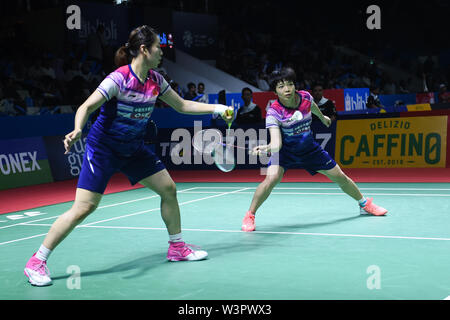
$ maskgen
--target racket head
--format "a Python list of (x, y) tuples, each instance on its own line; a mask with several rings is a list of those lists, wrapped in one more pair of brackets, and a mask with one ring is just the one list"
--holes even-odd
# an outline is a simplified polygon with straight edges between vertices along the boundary
[(228, 172), (232, 171), (235, 167), (236, 163), (234, 155), (234, 148), (231, 146), (222, 143), (217, 145), (216, 145), (214, 149), (212, 154), (216, 167), (223, 172)]
[(206, 129), (198, 131), (194, 134), (192, 140), (192, 144), (195, 150), (201, 153), (210, 154), (214, 151), (215, 147), (222, 144), (222, 134), (220, 130), (216, 129)]

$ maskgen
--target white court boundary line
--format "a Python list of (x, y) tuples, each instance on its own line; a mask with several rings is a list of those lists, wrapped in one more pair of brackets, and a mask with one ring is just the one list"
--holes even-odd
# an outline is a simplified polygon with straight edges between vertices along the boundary
[[(375, 188), (369, 187), (365, 188), (363, 187), (359, 187), (360, 190), (400, 190), (409, 191), (428, 191), (426, 190), (435, 191), (450, 191), (450, 188), (389, 188), (373, 187)], [(275, 187), (274, 190), (340, 190), (340, 188), (336, 187)], [(221, 186), (214, 186), (204, 187), (200, 186), (195, 189), (235, 189), (241, 187)], [(256, 187), (248, 187), (248, 189), (256, 189)]]
[[(425, 196), (436, 197), (450, 197), (450, 193), (448, 194), (431, 194), (410, 193), (412, 194), (404, 193), (370, 193), (371, 196), (422, 196), (427, 197)], [(343, 192), (336, 193), (338, 192), (329, 193), (325, 192), (273, 192), (269, 195), (328, 195), (349, 196)], [(192, 192), (184, 192), (187, 194), (203, 194), (222, 193), (219, 191), (196, 191)], [(252, 194), (255, 192), (247, 192), (238, 192), (241, 194)]]
[[(242, 190), (247, 190), (256, 189), (256, 187), (247, 187), (243, 188), (235, 187), (227, 187), (194, 187), (178, 191), (177, 193), (196, 194), (221, 194), (221, 191), (196, 191), (192, 192), (191, 190), (202, 189), (239, 189), (228, 193), (252, 194), (254, 192), (242, 192)], [(373, 193), (372, 196), (404, 196), (411, 197), (409, 196), (438, 197), (450, 197), (450, 194), (436, 194), (406, 193)], [(348, 196), (342, 191), (338, 193), (312, 192), (272, 192), (271, 195), (327, 195)], [(160, 196), (158, 195), (155, 195), (146, 197), (97, 207), (97, 210), (121, 205), (153, 198)], [(0, 230), (3, 229), (35, 222), (49, 220), (58, 217), (59, 215), (30, 221), (26, 221), (19, 223), (0, 227)], [(306, 189), (327, 190), (340, 190), (340, 188), (317, 188), (291, 187), (280, 187), (273, 190), (302, 190)], [(397, 188), (367, 188), (365, 189), (388, 190), (450, 190), (450, 189), (430, 189), (408, 188), (403, 189)]]
[[(257, 231), (257, 230), (250, 233), (257, 234), (275, 234), (296, 235), (319, 236), (351, 237), (364, 238), (374, 238), (397, 239), (420, 240), (450, 241), (450, 238), (423, 237), (411, 236), (404, 236), (382, 235), (371, 235), (349, 234), (320, 233), (287, 232), (267, 231)], [(95, 226), (91, 224), (87, 224), (78, 226), (78, 227), (83, 228), (90, 228), (113, 229), (138, 230), (160, 230), (164, 231), (168, 229), (164, 228), (148, 227), (134, 227), (112, 226)], [(183, 231), (215, 232), (236, 233), (244, 233), (244, 231), (238, 230), (207, 229), (202, 229), (182, 228)], [(51, 226), (46, 224), (30, 224), (28, 225), (41, 226)]]
[[(159, 197), (159, 195), (152, 195), (154, 196), (149, 196), (132, 200), (116, 203), (111, 204), (102, 206), (99, 206), (96, 210), (112, 207), (130, 203), (145, 200), (152, 198)], [(30, 221), (26, 221), (19, 223), (6, 226), (0, 227), (0, 231), (2, 229), (9, 228), (14, 226), (18, 226), (30, 223), (47, 220), (55, 218), (59, 216), (59, 215), (56, 216), (48, 217)], [(187, 191), (196, 189), (198, 187), (191, 187), (193, 188), (184, 189), (176, 192), (179, 193), (183, 193)], [(4, 216), (8, 215), (10, 214), (4, 214), (6, 215)]]
[[(218, 193), (211, 196), (179, 203), (179, 205), (182, 205), (195, 202), (217, 197), (224, 195), (236, 193), (253, 193), (244, 191), (255, 188), (253, 187), (240, 188), (240, 189), (227, 192), (214, 192)], [(102, 220), (84, 225), (76, 226), (79, 227), (84, 227), (100, 223), (119, 219), (131, 216), (137, 215), (154, 211), (161, 209), (159, 208), (151, 209), (133, 213), (108, 219)], [(42, 221), (52, 219), (60, 215), (54, 216), (20, 223), (2, 227), (0, 229), (21, 225), (30, 225), (34, 222)], [(143, 200), (157, 196), (151, 196), (142, 198), (109, 205), (104, 206), (97, 208), (99, 209), (123, 204)], [(275, 192), (271, 194), (307, 194), (330, 195), (347, 195), (344, 193), (279, 193)], [(41, 236), (47, 234), (41, 234), (32, 236), (0, 243), (2, 245), (9, 243), (20, 241), (32, 238)], [(208, 187), (194, 187), (178, 191), (181, 193), (196, 193), (194, 192), (187, 192), (190, 190), (206, 188)], [(228, 189), (235, 189), (238, 187), (221, 187)], [(397, 195), (395, 194), (377, 194), (380, 195)], [(416, 196), (421, 194), (409, 194), (412, 196)], [(446, 239), (444, 238), (429, 238), (432, 239)], [(426, 196), (430, 196), (430, 194), (423, 194)], [(397, 194), (400, 195), (409, 195), (407, 194)], [(450, 196), (450, 195), (440, 195), (443, 196)], [(287, 189), (285, 188), (278, 188), (281, 189)], [(438, 195), (431, 195), (434, 196), (440, 196)]]
[[(142, 214), (154, 211), (160, 210), (159, 206), (158, 208), (151, 209), (137, 212), (129, 214), (108, 219), (106, 219), (94, 222), (88, 224), (82, 225), (77, 226), (76, 228), (89, 226), (95, 224), (119, 219), (123, 218)], [(234, 193), (248, 189), (246, 188), (242, 188), (237, 190), (214, 195), (205, 197), (198, 199), (191, 200), (179, 203), (179, 206), (204, 200), (217, 197)], [(41, 236), (48, 234), (48, 233), (35, 235), (28, 237), (12, 240), (0, 243), (0, 246), (7, 244), (21, 241)], [(16, 225), (27, 225), (35, 221), (30, 221), (18, 224)], [(38, 219), (40, 221), (50, 218), (45, 218), (43, 219)], [(55, 217), (50, 217), (51, 219)]]
[[(160, 210), (159, 206), (158, 208), (146, 210), (126, 215), (112, 218), (86, 224), (79, 226), (81, 227), (90, 226), (98, 223), (110, 221), (119, 219), (127, 217), (141, 214), (153, 211)], [(221, 196), (236, 193), (247, 189), (249, 188), (241, 188), (241, 189), (233, 191), (228, 192), (224, 192), (219, 194), (214, 195), (198, 199), (191, 200), (179, 203), (179, 206), (187, 204), (205, 200), (208, 199)]]

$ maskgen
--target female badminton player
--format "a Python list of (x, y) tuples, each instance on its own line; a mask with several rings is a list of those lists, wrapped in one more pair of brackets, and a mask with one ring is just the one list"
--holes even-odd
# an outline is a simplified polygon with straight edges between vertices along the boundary
[(313, 175), (319, 172), (338, 184), (343, 191), (358, 202), (361, 214), (370, 214), (378, 216), (386, 214), (387, 210), (374, 204), (372, 198), (365, 198), (356, 185), (341, 169), (329, 155), (314, 139), (310, 129), (312, 113), (318, 117), (324, 125), (330, 126), (331, 122), (330, 118), (323, 115), (310, 94), (306, 91), (295, 91), (296, 73), (290, 68), (284, 68), (280, 71), (274, 71), (269, 78), (270, 88), (278, 95), (278, 100), (272, 103), (267, 113), (266, 120), (266, 126), (269, 130), (270, 138), (270, 144), (257, 146), (252, 150), (252, 154), (271, 153), (269, 164), (266, 177), (256, 190), (249, 209), (246, 213), (242, 223), (242, 230), (249, 232), (255, 230), (255, 213), (270, 194), (275, 185), (280, 182), (286, 170), (293, 168), (303, 168)]
[(46, 262), (50, 254), (62, 240), (98, 206), (110, 177), (117, 171), (123, 172), (134, 186), (138, 182), (156, 192), (161, 198), (161, 215), (169, 234), (169, 246), (167, 257), (168, 261), (186, 261), (201, 260), (207, 258), (207, 252), (202, 250), (194, 250), (182, 240), (180, 216), (175, 184), (164, 165), (144, 142), (145, 129), (158, 97), (180, 113), (191, 114), (203, 114), (214, 113), (222, 116), (226, 122), (232, 121), (228, 106), (207, 104), (185, 100), (179, 97), (171, 88), (163, 77), (151, 69), (158, 66), (162, 58), (159, 37), (155, 30), (145, 25), (131, 31), (127, 44), (116, 51), (115, 62), (118, 68), (104, 79), (98, 87), (76, 112), (74, 130), (65, 136), (64, 143), (66, 154), (70, 151), (72, 145), (81, 137), (83, 128), (92, 112), (101, 107), (99, 115), (89, 132), (86, 142), (86, 150), (77, 186), (75, 200), (73, 206), (53, 223), (40, 248), (27, 262), (24, 272), (32, 285), (44, 286), (52, 283)]

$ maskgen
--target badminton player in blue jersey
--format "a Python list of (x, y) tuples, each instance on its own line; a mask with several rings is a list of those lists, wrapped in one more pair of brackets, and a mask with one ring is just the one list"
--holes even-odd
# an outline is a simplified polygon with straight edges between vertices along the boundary
[(88, 134), (82, 169), (79, 177), (74, 204), (69, 210), (57, 218), (50, 229), (38, 251), (29, 259), (24, 271), (30, 283), (37, 286), (44, 286), (52, 283), (46, 261), (53, 250), (72, 230), (97, 208), (109, 180), (115, 172), (120, 171), (126, 175), (132, 184), (140, 183), (154, 191), (161, 197), (161, 214), (169, 235), (169, 246), (167, 257), (168, 261), (184, 261), (201, 260), (207, 258), (207, 251), (195, 250), (184, 242), (182, 238), (180, 216), (175, 184), (164, 165), (144, 142), (146, 127), (158, 97), (180, 113), (191, 114), (218, 114), (227, 122), (232, 120), (232, 108), (222, 105), (205, 104), (182, 99), (171, 88), (163, 77), (152, 69), (158, 66), (162, 57), (159, 35), (151, 28), (145, 25), (135, 29), (131, 32), (127, 43), (116, 51), (115, 62), (118, 68), (104, 79), (93, 93), (76, 111), (74, 130), (65, 136), (64, 143), (66, 153), (70, 151), (71, 147), (82, 136), (82, 129), (86, 123), (90, 114), (101, 107), (100, 113)]
[(270, 144), (258, 146), (252, 150), (253, 154), (272, 153), (265, 180), (257, 187), (249, 209), (246, 213), (242, 223), (242, 230), (249, 232), (255, 230), (255, 213), (270, 194), (275, 185), (281, 181), (285, 171), (291, 168), (303, 168), (313, 175), (318, 172), (325, 175), (332, 181), (338, 184), (343, 191), (358, 202), (361, 214), (370, 214), (378, 216), (387, 214), (387, 210), (373, 203), (373, 199), (364, 197), (354, 182), (347, 176), (330, 156), (314, 139), (310, 127), (312, 119), (312, 113), (316, 115), (324, 125), (329, 126), (331, 122), (330, 118), (322, 114), (308, 91), (295, 91), (296, 74), (291, 68), (284, 68), (280, 71), (275, 71), (270, 75), (269, 84), (271, 89), (277, 94), (278, 98), (268, 109), (266, 117), (266, 127), (269, 131), (270, 137)]

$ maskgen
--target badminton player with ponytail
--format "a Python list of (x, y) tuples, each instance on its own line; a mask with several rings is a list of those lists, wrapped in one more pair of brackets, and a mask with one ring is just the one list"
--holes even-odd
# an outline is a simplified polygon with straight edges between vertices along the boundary
[(331, 122), (330, 118), (323, 115), (308, 91), (296, 91), (294, 85), (296, 78), (295, 72), (290, 68), (284, 68), (280, 71), (274, 71), (269, 78), (269, 87), (277, 94), (278, 98), (268, 109), (266, 117), (266, 127), (269, 131), (270, 137), (270, 144), (258, 146), (252, 150), (252, 154), (272, 153), (265, 180), (257, 187), (251, 203), (242, 223), (242, 230), (250, 232), (255, 230), (255, 213), (262, 204), (268, 197), (276, 184), (280, 182), (286, 170), (293, 168), (305, 169), (311, 174), (321, 173), (337, 184), (344, 192), (358, 202), (361, 214), (369, 214), (378, 216), (387, 214), (387, 210), (373, 203), (373, 199), (364, 197), (354, 182), (347, 176), (330, 156), (314, 139), (310, 127), (312, 119), (311, 113), (316, 115), (324, 125), (329, 126)]
[(123, 172), (133, 185), (139, 183), (156, 192), (161, 198), (161, 215), (169, 235), (169, 246), (167, 256), (168, 261), (186, 261), (201, 260), (207, 258), (207, 251), (195, 250), (183, 241), (181, 230), (180, 214), (175, 184), (164, 165), (144, 142), (146, 127), (157, 97), (181, 113), (190, 114), (218, 114), (227, 122), (232, 121), (232, 108), (222, 105), (206, 104), (182, 99), (171, 88), (162, 76), (152, 69), (158, 66), (162, 58), (159, 37), (155, 30), (145, 25), (132, 30), (127, 43), (116, 51), (115, 62), (118, 68), (106, 77), (86, 101), (76, 111), (74, 130), (65, 136), (64, 143), (66, 154), (70, 151), (72, 145), (81, 138), (83, 128), (92, 112), (100, 108), (100, 113), (88, 134), (84, 159), (78, 182), (74, 204), (69, 210), (57, 218), (51, 227), (38, 251), (27, 262), (24, 272), (31, 284), (38, 286), (48, 285), (52, 283), (46, 262), (50, 254), (67, 235), (91, 213), (97, 208), (110, 177), (117, 171)]

